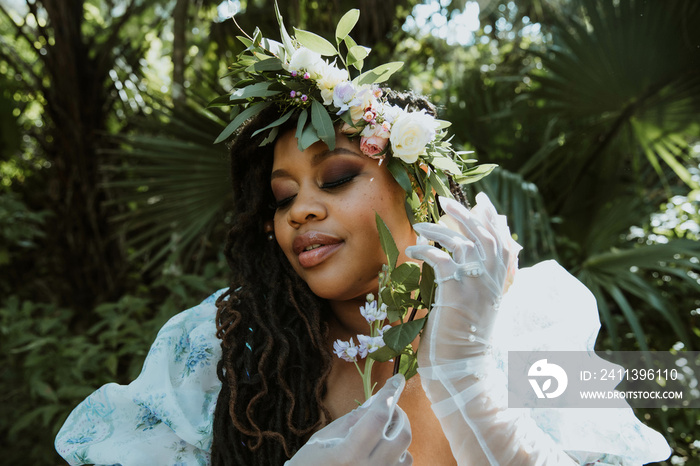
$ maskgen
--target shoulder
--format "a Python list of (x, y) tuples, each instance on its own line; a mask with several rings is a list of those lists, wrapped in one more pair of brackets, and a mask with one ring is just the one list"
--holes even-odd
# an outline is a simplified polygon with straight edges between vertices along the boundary
[(211, 445), (213, 414), (220, 387), (216, 372), (216, 366), (221, 354), (220, 343), (216, 336), (216, 299), (226, 290), (219, 290), (199, 304), (172, 317), (160, 330), (147, 356), (139, 377), (128, 385), (107, 384), (92, 394), (71, 413), (56, 438), (56, 450), (71, 464), (209, 464), (208, 454)]

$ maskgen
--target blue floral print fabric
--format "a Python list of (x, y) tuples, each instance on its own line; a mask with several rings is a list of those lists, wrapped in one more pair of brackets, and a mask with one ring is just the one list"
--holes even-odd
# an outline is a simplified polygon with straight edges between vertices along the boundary
[(219, 290), (200, 304), (173, 317), (160, 331), (146, 358), (141, 374), (130, 385), (107, 384), (92, 394), (71, 413), (55, 440), (56, 449), (70, 464), (133, 465), (208, 465), (212, 436), (213, 413), (221, 385), (216, 374), (216, 366), (221, 354), (220, 342), (215, 335), (216, 298), (225, 290)]
[[(219, 290), (200, 304), (173, 317), (160, 331), (147, 357), (140, 376), (127, 386), (108, 384), (95, 391), (71, 413), (56, 438), (56, 450), (72, 465), (86, 464), (135, 466), (146, 465), (209, 465), (214, 408), (221, 386), (216, 374), (216, 366), (221, 354), (220, 342), (215, 335), (216, 300), (225, 290)], [(506, 370), (507, 350), (592, 350), (600, 325), (595, 300), (585, 287), (554, 261), (546, 261), (531, 268), (519, 270), (514, 283), (504, 298), (494, 332), (493, 343), (495, 365), (501, 372)], [(668, 445), (660, 434), (642, 424), (630, 409), (605, 409), (591, 410), (569, 409), (536, 409), (529, 413), (534, 422), (580, 465), (629, 466), (664, 459), (671, 453)]]

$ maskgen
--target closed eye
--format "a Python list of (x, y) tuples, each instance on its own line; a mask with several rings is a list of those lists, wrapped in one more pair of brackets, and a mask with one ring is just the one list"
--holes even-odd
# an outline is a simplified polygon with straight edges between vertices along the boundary
[(320, 187), (323, 189), (330, 189), (338, 187), (343, 185), (353, 180), (353, 179), (358, 175), (354, 174), (349, 176), (343, 177), (341, 178), (331, 182), (325, 183)]
[(275, 209), (281, 209), (289, 205), (291, 201), (297, 196), (295, 195), (280, 200), (275, 202), (275, 206), (274, 204)]

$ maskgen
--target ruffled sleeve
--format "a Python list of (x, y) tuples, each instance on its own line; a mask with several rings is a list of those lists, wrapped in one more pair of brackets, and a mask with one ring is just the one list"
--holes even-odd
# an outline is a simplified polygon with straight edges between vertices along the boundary
[(216, 367), (221, 355), (220, 343), (215, 336), (216, 299), (225, 290), (219, 290), (200, 304), (173, 317), (161, 329), (146, 358), (142, 371), (136, 380), (126, 386), (111, 383), (101, 387), (74, 409), (59, 432), (55, 442), (56, 451), (71, 465), (86, 464), (111, 465), (208, 465), (212, 436), (213, 413), (221, 386), (216, 374)]
[[(584, 351), (593, 353), (600, 324), (595, 298), (585, 286), (554, 261), (546, 261), (529, 268), (519, 270), (511, 287), (503, 299), (495, 327), (492, 342), (496, 365), (502, 374), (502, 380), (506, 380), (508, 351)], [(529, 415), (541, 429), (553, 439), (555, 443), (579, 464), (627, 466), (644, 464), (669, 458), (671, 450), (663, 436), (638, 420), (631, 407), (614, 409), (540, 408), (529, 409)]]

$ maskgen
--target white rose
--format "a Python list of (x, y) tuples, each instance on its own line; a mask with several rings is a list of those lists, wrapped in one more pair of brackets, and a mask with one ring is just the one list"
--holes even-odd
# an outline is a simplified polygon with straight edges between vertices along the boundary
[(315, 74), (316, 82), (317, 86), (321, 92), (322, 97), (324, 100), (324, 105), (329, 105), (333, 103), (333, 92), (335, 87), (340, 83), (349, 81), (349, 75), (347, 70), (338, 68), (332, 64), (327, 64), (323, 67), (318, 69)]
[(422, 111), (406, 113), (398, 117), (391, 127), (391, 133), (390, 140), (393, 155), (399, 158), (406, 163), (414, 163), (420, 155), (424, 153), (426, 145), (434, 139), (438, 125), (435, 118)]
[(320, 54), (316, 53), (305, 47), (301, 47), (294, 51), (291, 57), (288, 68), (292, 71), (311, 70), (311, 69), (315, 70), (323, 61)]

